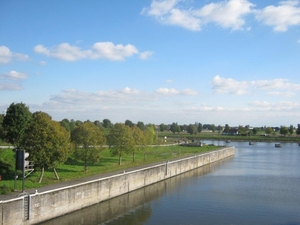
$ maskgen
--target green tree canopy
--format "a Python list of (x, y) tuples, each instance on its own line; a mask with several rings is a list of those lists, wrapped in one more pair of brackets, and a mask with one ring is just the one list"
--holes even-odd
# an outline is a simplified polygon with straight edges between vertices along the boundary
[(110, 120), (108, 119), (103, 119), (102, 123), (103, 121), (103, 127), (108, 129), (112, 127), (113, 126)]
[(145, 154), (146, 142), (146, 138), (144, 133), (138, 126), (134, 126), (133, 128), (132, 126), (132, 132), (135, 145), (135, 146), (136, 147), (132, 148), (133, 162), (135, 161), (135, 151), (144, 151)]
[(172, 126), (170, 128), (171, 132), (173, 132), (175, 134), (177, 131), (179, 133), (180, 132), (180, 128), (178, 124), (174, 122), (170, 125)]
[(121, 165), (121, 160), (123, 155), (127, 154), (132, 151), (132, 150), (135, 146), (135, 144), (131, 128), (121, 123), (116, 123), (112, 128), (110, 132), (107, 136), (107, 144), (109, 145), (110, 151), (112, 156), (118, 156), (119, 158), (119, 165)]
[(197, 129), (199, 133), (201, 133), (203, 129), (203, 125), (200, 123), (199, 122)]
[(82, 124), (81, 124), (74, 129), (71, 134), (71, 139), (72, 141), (75, 145), (75, 157), (83, 161), (84, 161), (84, 170), (87, 171), (88, 169), (88, 162), (94, 163), (99, 161), (101, 158), (101, 151), (103, 150), (103, 146), (105, 143), (105, 138), (104, 134), (99, 127), (97, 127), (94, 123), (90, 122), (86, 122)]
[(196, 134), (197, 132), (197, 127), (195, 125), (191, 124), (187, 126), (187, 132), (192, 135), (192, 134)]
[(271, 127), (267, 127), (265, 130), (266, 135), (267, 134), (271, 134), (273, 132), (273, 128)]
[(25, 133), (25, 131), (29, 125), (31, 121), (32, 117), (32, 113), (30, 112), (28, 107), (23, 103), (12, 103), (8, 108), (2, 122), (2, 139), (17, 147), (20, 147), (20, 142), (22, 139)]
[(166, 130), (167, 130), (167, 126), (163, 123), (162, 122), (159, 126), (159, 130), (162, 132)]
[(280, 134), (286, 136), (288, 133), (288, 128), (285, 126), (281, 126), (280, 129)]
[(50, 116), (46, 113), (42, 112), (35, 112), (32, 117), (32, 121), (27, 129), (25, 134), (22, 140), (21, 145), (30, 155), (30, 159), (34, 161), (35, 167), (41, 169), (41, 174), (39, 182), (43, 180), (44, 169), (49, 167), (53, 168), (56, 175), (59, 180), (55, 168), (57, 164), (65, 162), (73, 150), (70, 143), (70, 133), (65, 130), (58, 122), (52, 120)]
[(143, 131), (145, 128), (145, 126), (143, 122), (142, 121), (138, 121), (137, 126), (137, 127)]

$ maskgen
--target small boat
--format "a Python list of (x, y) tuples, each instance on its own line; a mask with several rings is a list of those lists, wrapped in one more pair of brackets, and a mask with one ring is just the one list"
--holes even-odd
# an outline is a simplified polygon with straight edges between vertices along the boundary
[(226, 140), (226, 143), (230, 143), (232, 141), (230, 140)]
[(277, 144), (276, 142), (275, 147), (281, 148), (282, 146), (282, 144), (278, 143)]
[(254, 142), (249, 142), (249, 145), (254, 145)]

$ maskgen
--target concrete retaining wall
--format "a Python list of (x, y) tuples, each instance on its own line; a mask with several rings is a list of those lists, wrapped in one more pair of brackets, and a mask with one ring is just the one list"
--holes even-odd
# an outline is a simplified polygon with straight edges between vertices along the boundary
[(130, 192), (172, 177), (225, 158), (234, 155), (235, 151), (235, 147), (224, 148), (224, 149), (173, 161), (163, 163), (153, 166), (133, 171), (83, 183), (49, 191), (25, 196), (7, 201), (0, 202), (0, 216), (0, 225), (26, 225), (39, 223), (92, 205)]

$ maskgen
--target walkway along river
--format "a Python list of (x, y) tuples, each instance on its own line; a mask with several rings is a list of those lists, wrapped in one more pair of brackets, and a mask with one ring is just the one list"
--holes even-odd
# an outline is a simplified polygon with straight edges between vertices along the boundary
[[(138, 190), (75, 212), (65, 216), (43, 223), (43, 225), (71, 224), (134, 225), (138, 224), (149, 225), (202, 225), (230, 225), (251, 225), (256, 224), (271, 225), (300, 225), (300, 147), (295, 143), (283, 143), (281, 148), (275, 148), (275, 143), (258, 142), (251, 145), (247, 142), (232, 142), (228, 145), (236, 146), (235, 156), (214, 163)], [(220, 141), (204, 141), (208, 144), (222, 145), (227, 143)]]
[(131, 171), (125, 171), (119, 174), (79, 183), (69, 186), (59, 188), (52, 190), (30, 194), (22, 197), (6, 200), (0, 202), (0, 225), (34, 224), (42, 222), (98, 203), (139, 189), (200, 167), (234, 155), (235, 151), (235, 147), (229, 147), (219, 150), (210, 152), (172, 161), (165, 162)]

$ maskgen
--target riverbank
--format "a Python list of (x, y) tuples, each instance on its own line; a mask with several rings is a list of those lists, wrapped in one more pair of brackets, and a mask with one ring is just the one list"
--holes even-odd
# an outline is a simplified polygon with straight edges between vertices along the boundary
[(234, 147), (223, 148), (223, 149), (202, 154), (200, 154), (177, 160), (169, 161), (131, 171), (124, 171), (121, 173), (110, 176), (62, 187), (56, 189), (43, 192), (31, 193), (25, 196), (9, 200), (0, 202), (0, 218), (2, 218), (1, 225), (8, 225), (23, 224), (28, 225), (42, 222), (50, 219), (106, 200), (132, 191), (178, 175), (183, 173), (234, 155), (235, 151)]
[(216, 133), (210, 132), (203, 132), (195, 134), (192, 135), (185, 132), (182, 132), (178, 134), (174, 134), (170, 132), (163, 132), (158, 135), (160, 139), (166, 138), (174, 142), (178, 142), (178, 140), (180, 140), (184, 139), (192, 141), (211, 140), (222, 140), (226, 141), (228, 140), (246, 142), (251, 142), (249, 141), (258, 142), (283, 142), (300, 143), (300, 136), (295, 134), (291, 135), (288, 135), (284, 136), (279, 134), (273, 135), (261, 134), (248, 136), (236, 135), (223, 135), (219, 133), (215, 132)]

